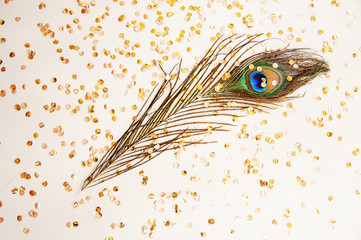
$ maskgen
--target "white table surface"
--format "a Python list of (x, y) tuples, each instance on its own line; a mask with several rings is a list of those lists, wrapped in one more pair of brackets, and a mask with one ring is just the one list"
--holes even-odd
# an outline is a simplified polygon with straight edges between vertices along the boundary
[[(0, 239), (108, 239), (225, 239), (335, 239), (352, 240), (361, 239), (361, 193), (361, 153), (352, 155), (361, 145), (360, 59), (361, 55), (361, 4), (359, 0), (339, 1), (339, 7), (330, 0), (306, 1), (289, 0), (239, 1), (243, 8), (226, 9), (234, 1), (177, 1), (173, 8), (165, 1), (139, 1), (135, 6), (128, 0), (122, 7), (118, 1), (94, 1), (85, 15), (76, 0), (44, 1), (46, 7), (39, 9), (40, 1), (14, 0), (0, 3), (0, 20), (6, 21), (0, 27), (0, 37), (6, 40), (0, 44), (0, 70), (0, 90), (6, 90), (6, 96), (0, 98), (0, 167)], [(169, 60), (163, 61), (165, 70), (169, 71), (179, 60), (171, 56), (178, 51), (183, 60), (183, 67), (191, 67), (213, 42), (209, 39), (219, 33), (230, 35), (232, 31), (249, 34), (268, 33), (282, 41), (272, 41), (273, 45), (315, 49), (329, 62), (331, 69), (330, 77), (319, 77), (295, 93), (306, 96), (291, 101), (292, 109), (285, 103), (268, 114), (264, 113), (239, 118), (231, 132), (211, 135), (208, 139), (219, 141), (214, 144), (188, 148), (177, 160), (172, 151), (165, 153), (143, 166), (95, 187), (80, 191), (83, 182), (94, 167), (82, 167), (82, 162), (87, 161), (92, 150), (111, 145), (105, 134), (109, 129), (115, 140), (126, 130), (137, 110), (132, 110), (133, 105), (141, 106), (143, 102), (138, 99), (139, 89), (152, 90), (151, 81), (161, 82), (159, 68), (141, 71), (142, 65), (167, 55)], [(244, 174), (244, 160), (257, 158), (259, 174)], [(37, 23), (48, 24), (55, 37), (43, 36)], [(90, 101), (78, 102), (87, 93), (98, 92), (99, 96), (94, 103)], [(243, 124), (247, 125), (248, 139), (236, 138)], [(273, 189), (259, 186), (259, 179), (275, 181)], [(248, 28), (241, 18), (252, 13), (253, 27)], [(126, 57), (117, 53), (115, 48), (136, 53), (136, 57)], [(151, 47), (151, 40), (168, 52), (161, 54)], [(51, 113), (43, 107), (54, 103), (61, 108)], [(169, 35), (157, 37), (151, 30), (162, 33), (165, 27), (169, 27)], [(323, 117), (324, 127), (313, 126), (312, 121)], [(98, 24), (101, 28), (93, 38), (86, 38)], [(333, 52), (322, 53), (323, 44), (327, 41)], [(141, 169), (149, 179), (146, 186), (142, 185)], [(164, 17), (163, 24), (157, 24), (157, 10)], [(84, 121), (92, 116), (99, 119), (98, 123)], [(273, 146), (265, 141), (266, 136), (276, 140)], [(185, 37), (179, 42), (175, 41), (183, 29)], [(138, 32), (137, 27), (141, 21), (145, 24), (144, 30)], [(28, 50), (36, 52), (32, 60), (28, 59)], [(13, 108), (17, 103), (26, 107), (18, 111)], [(96, 207), (101, 207), (102, 218), (97, 217)], [(191, 10), (190, 5), (201, 7), (199, 12)], [(112, 120), (111, 108), (115, 110), (116, 121)], [(24, 172), (32, 177), (28, 180), (21, 177)], [(180, 214), (174, 212), (175, 203), (180, 208)], [(103, 87), (108, 89), (108, 98), (103, 95)], [(126, 17), (121, 23), (117, 20), (123, 13)], [(68, 85), (70, 93), (58, 87)], [(94, 105), (94, 113), (87, 112), (90, 105)], [(130, 40), (129, 48), (124, 47), (124, 40)], [(71, 191), (66, 191), (65, 181), (71, 186)], [(173, 192), (179, 193), (175, 200), (170, 196)], [(16, 93), (12, 94), (11, 85), (16, 85)], [(276, 133), (283, 133), (283, 137), (275, 139)], [(25, 188), (23, 196), (18, 193), (21, 187)], [(61, 57), (70, 61), (66, 65), (61, 61)], [(139, 48), (130, 48), (136, 43), (141, 43)], [(99, 86), (98, 79), (104, 79), (104, 84)], [(328, 94), (323, 93), (323, 87), (328, 87)], [(258, 141), (254, 137), (260, 134), (263, 138)], [(75, 154), (73, 158), (68, 157), (73, 149)], [(28, 194), (32, 190), (36, 192), (35, 197)], [(113, 61), (110, 57), (111, 53), (117, 55)], [(87, 67), (89, 63), (95, 65), (91, 70)], [(19, 164), (13, 163), (16, 158), (21, 159)], [(215, 224), (209, 224), (208, 219), (214, 219)], [(200, 35), (190, 29), (193, 25)], [(71, 44), (80, 50), (69, 49)], [(103, 52), (107, 50), (111, 52), (107, 57)], [(71, 113), (79, 105), (79, 112)], [(158, 8), (147, 8), (157, 3)], [(228, 24), (234, 24), (234, 29), (229, 29)], [(55, 133), (60, 127), (63, 134)], [(119, 33), (124, 33), (124, 38), (119, 38)], [(196, 192), (198, 197), (193, 197), (191, 192)], [(175, 14), (167, 18), (167, 12)], [(110, 16), (101, 19), (106, 12)], [(227, 143), (231, 146), (227, 149), (223, 146)], [(173, 46), (166, 45), (171, 39)], [(32, 116), (25, 117), (28, 110)], [(27, 49), (24, 43), (31, 43)], [(97, 58), (91, 55), (97, 51)], [(100, 128), (100, 135), (94, 132)], [(38, 160), (42, 166), (35, 166)], [(193, 175), (198, 181), (191, 181)], [(112, 191), (118, 185), (119, 191)], [(154, 193), (154, 200), (148, 197)], [(152, 222), (156, 227), (150, 230)]]

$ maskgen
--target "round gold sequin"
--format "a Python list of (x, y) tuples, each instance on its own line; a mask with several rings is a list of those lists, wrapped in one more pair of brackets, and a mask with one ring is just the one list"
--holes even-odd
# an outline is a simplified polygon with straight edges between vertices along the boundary
[(327, 137), (332, 137), (333, 135), (333, 133), (331, 132), (327, 132), (326, 136), (327, 134)]

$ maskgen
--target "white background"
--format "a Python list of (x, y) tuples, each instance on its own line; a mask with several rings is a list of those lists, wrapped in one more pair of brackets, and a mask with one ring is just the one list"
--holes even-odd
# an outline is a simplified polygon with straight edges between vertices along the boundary
[[(207, 1), (178, 1), (173, 8), (164, 1), (160, 1), (158, 9), (148, 10), (149, 1), (139, 1), (137, 6), (126, 0), (124, 7), (113, 1), (100, 1), (90, 8), (90, 14), (81, 14), (77, 1), (45, 1), (46, 7), (39, 11), (40, 1), (26, 1), (14, 0), (7, 4), (0, 2), (0, 18), (6, 21), (0, 28), (0, 37), (7, 41), (0, 44), (1, 67), (6, 67), (6, 72), (0, 72), (0, 90), (6, 90), (6, 96), (0, 98), (0, 152), (1, 156), (0, 193), (0, 215), (4, 220), (0, 225), (0, 239), (104, 239), (109, 236), (118, 239), (149, 239), (149, 231), (142, 231), (143, 225), (149, 228), (148, 219), (155, 219), (156, 226), (151, 236), (158, 239), (361, 239), (359, 224), (361, 216), (361, 195), (356, 195), (356, 190), (361, 191), (361, 158), (351, 154), (356, 148), (360, 148), (361, 121), (359, 92), (355, 93), (354, 88), (360, 85), (361, 26), (360, 21), (361, 1), (340, 1), (340, 7), (331, 4), (331, 0), (307, 1), (240, 1), (244, 9), (226, 9), (232, 1), (214, 1), (209, 9)], [(139, 88), (152, 89), (151, 81), (162, 81), (153, 74), (162, 74), (159, 69), (153, 68), (144, 72), (140, 71), (141, 65), (168, 55), (169, 61), (163, 61), (165, 70), (169, 71), (179, 60), (171, 57), (176, 50), (183, 57), (183, 67), (191, 68), (197, 57), (201, 57), (212, 43), (210, 37), (220, 32), (228, 36), (232, 32), (226, 25), (234, 23), (234, 30), (240, 33), (269, 33), (282, 41), (271, 41), (281, 47), (289, 43), (292, 48), (303, 47), (316, 49), (331, 65), (330, 78), (320, 77), (294, 94), (306, 95), (302, 98), (292, 100), (293, 110), (285, 104), (267, 114), (263, 113), (239, 118), (231, 132), (211, 135), (209, 140), (218, 140), (216, 144), (188, 148), (177, 161), (172, 152), (164, 154), (138, 169), (129, 172), (96, 187), (80, 191), (83, 182), (94, 167), (82, 167), (80, 162), (88, 160), (91, 147), (99, 149), (111, 143), (105, 138), (106, 130), (110, 129), (115, 141), (125, 131), (137, 111), (131, 109), (133, 105), (142, 106), (142, 101), (138, 98)], [(142, 46), (134, 51), (137, 56), (128, 58), (115, 53), (116, 47), (132, 52), (130, 48), (124, 49), (125, 38), (132, 44), (139, 42)], [(99, 78), (105, 81), (98, 92), (100, 96), (94, 104), (89, 101), (79, 104), (77, 99), (84, 98), (86, 92), (94, 92)], [(261, 168), (259, 174), (244, 175), (244, 160), (256, 158)], [(162, 42), (174, 41), (168, 53), (162, 55), (151, 49), (150, 41)], [(50, 23), (50, 29), (55, 32), (55, 38), (44, 37), (36, 25)], [(126, 29), (126, 23), (134, 20), (145, 22), (145, 30), (136, 33), (132, 27)], [(84, 39), (90, 32), (90, 27), (101, 25), (104, 36)], [(94, 116), (100, 120), (96, 124), (84, 121), (91, 103), (95, 106)], [(123, 79), (117, 79), (111, 73), (112, 69), (119, 73), (121, 64), (128, 69)], [(56, 102), (62, 109), (53, 113), (44, 110), (42, 106)], [(170, 29), (167, 37), (157, 37), (150, 32), (153, 27), (161, 33), (166, 25)], [(265, 141), (266, 136), (272, 137), (282, 131), (284, 136), (271, 145)], [(247, 124), (248, 139), (236, 138), (243, 124)], [(253, 28), (247, 28), (241, 20), (248, 14), (252, 14)], [(257, 183), (261, 180), (275, 179), (273, 190)], [(202, 22), (201, 34), (192, 36), (190, 27)], [(308, 119), (314, 120), (324, 117), (324, 127), (314, 127)], [(30, 43), (30, 49), (36, 52), (33, 61), (27, 58), (26, 42)], [(321, 53), (324, 40), (329, 42), (334, 52)], [(105, 189), (112, 190), (114, 186), (119, 186), (119, 192), (108, 192), (101, 199), (97, 194)], [(98, 24), (94, 19), (105, 13), (109, 5), (109, 17)], [(202, 20), (197, 13), (188, 9), (189, 5), (201, 6)], [(71, 95), (58, 90), (58, 86), (70, 84)], [(12, 194), (12, 189), (26, 187), (25, 195)], [(100, 54), (97, 58), (92, 56), (94, 39), (99, 41), (96, 51)], [(163, 25), (156, 24), (157, 11), (162, 11)], [(103, 54), (103, 48), (118, 56), (113, 60)], [(27, 108), (16, 112), (13, 105), (27, 103)], [(68, 47), (72, 44), (80, 47), (84, 57)], [(61, 138), (52, 131), (60, 125), (64, 134)], [(142, 185), (141, 169), (149, 179), (146, 186)], [(182, 29), (186, 35), (179, 44), (175, 41)], [(31, 180), (19, 178), (22, 171), (31, 174)], [(160, 199), (163, 213), (157, 211), (153, 206)], [(80, 31), (72, 21), (77, 17), (83, 27)], [(96, 140), (90, 139), (97, 128), (102, 129)], [(103, 98), (102, 87), (108, 87), (109, 98)], [(118, 121), (111, 121), (110, 109), (114, 109)], [(95, 208), (100, 206), (103, 217), (97, 219)], [(295, 180), (298, 175), (307, 183), (305, 187)], [(63, 182), (71, 184), (72, 192), (65, 191)], [(73, 89), (78, 89), (83, 84), (86, 89), (74, 95)], [(69, 34), (66, 28), (67, 23), (73, 27), (75, 33)], [(78, 222), (80, 226), (67, 228), (66, 223)], [(75, 11), (73, 15), (61, 13), (64, 8)], [(75, 209), (72, 204), (83, 199), (84, 203)], [(39, 215), (35, 219), (28, 215), (34, 209)], [(67, 65), (60, 61), (61, 55), (70, 60)], [(71, 109), (80, 105), (80, 112), (72, 114)], [(17, 88), (16, 94), (12, 94), (10, 88), (13, 83)], [(111, 196), (120, 201), (120, 207), (110, 200)], [(117, 20), (122, 13), (127, 17), (122, 23)], [(175, 214), (174, 204), (178, 204), (181, 214)], [(188, 12), (192, 13), (191, 21), (184, 21)], [(277, 22), (271, 23), (270, 14), (275, 14)], [(175, 201), (169, 194), (180, 191)], [(113, 68), (104, 68), (102, 64), (111, 62)], [(229, 169), (228, 184), (222, 183)], [(195, 199), (188, 192), (197, 192), (199, 198)], [(167, 227), (163, 224), (167, 219), (174, 223)], [(76, 150), (75, 157), (70, 159), (69, 152)], [(21, 158), (21, 164), (14, 164), (14, 158)], [(48, 154), (53, 148), (57, 153), (54, 157)], [(89, 71), (87, 63), (92, 63), (96, 66)], [(330, 91), (325, 95), (322, 90), (326, 85)], [(29, 194), (34, 189), (38, 194), (32, 198)], [(297, 142), (303, 146), (301, 151), (295, 148)], [(210, 218), (216, 220), (214, 225), (207, 224)], [(9, 52), (15, 52), (15, 58), (9, 58)], [(259, 142), (255, 138), (259, 133), (263, 136)], [(174, 12), (172, 17), (166, 17), (166, 12)], [(19, 214), (24, 218), (21, 222), (16, 221)], [(25, 144), (30, 140), (34, 141), (32, 147)], [(121, 222), (125, 224), (124, 229), (116, 226)], [(41, 121), (46, 125), (43, 129), (38, 126)], [(189, 181), (193, 175), (200, 181)], [(125, 34), (124, 40), (118, 37), (121, 32)], [(326, 132), (333, 132), (333, 137), (327, 137)], [(47, 188), (40, 185), (44, 181), (48, 182)], [(24, 228), (31, 230), (27, 235), (23, 233)], [(204, 166), (204, 159), (210, 163), (209, 167)], [(31, 117), (24, 116), (27, 111), (31, 111)], [(35, 203), (40, 203), (41, 207), (35, 210)], [(188, 171), (186, 177), (181, 174), (182, 170)], [(317, 34), (318, 29), (325, 31), (322, 35)], [(56, 83), (50, 82), (53, 77), (58, 78)], [(53, 44), (54, 39), (60, 40), (58, 45)], [(40, 89), (43, 84), (47, 85), (47, 90)], [(65, 108), (68, 103), (72, 106), (69, 111)], [(224, 148), (225, 143), (231, 144), (229, 149)], [(42, 84), (34, 84), (38, 77)], [(295, 39), (288, 39), (289, 34), (293, 34)], [(62, 53), (57, 53), (56, 48), (62, 48)], [(137, 64), (136, 59), (142, 59), (142, 64)], [(72, 79), (72, 74), (77, 74), (77, 80)], [(328, 120), (328, 115), (333, 115), (333, 121)], [(240, 12), (242, 16), (237, 18), (235, 12)], [(295, 37), (300, 37), (302, 41), (296, 42)], [(147, 14), (149, 19), (143, 19), (143, 14)], [(26, 65), (26, 70), (21, 70), (21, 65)], [(133, 74), (135, 86), (131, 87)], [(327, 116), (322, 116), (322, 111), (327, 111)], [(291, 161), (291, 167), (286, 166), (287, 161)], [(201, 237), (201, 232), (205, 232), (207, 237)], [(317, 21), (310, 21), (313, 14)], [(334, 43), (333, 34), (339, 39)], [(39, 138), (32, 138), (37, 131)], [(14, 17), (22, 17), (18, 23)], [(69, 144), (73, 141), (77, 144), (73, 147)], [(42, 166), (34, 166), (38, 160)], [(153, 192), (154, 199), (147, 198)], [(46, 142), (47, 150), (41, 147)], [(277, 157), (278, 165), (272, 162)], [(349, 161), (353, 166), (345, 167)], [(261, 126), (263, 119), (268, 123)], [(347, 90), (352, 97), (346, 97)], [(81, 142), (87, 138), (87, 145)], [(63, 140), (67, 146), (60, 146)], [(212, 151), (216, 157), (209, 157)], [(84, 199), (90, 195), (90, 202)], [(275, 218), (278, 224), (271, 224)], [(286, 223), (293, 223), (289, 229)], [(25, 83), (26, 90), (20, 88)]]

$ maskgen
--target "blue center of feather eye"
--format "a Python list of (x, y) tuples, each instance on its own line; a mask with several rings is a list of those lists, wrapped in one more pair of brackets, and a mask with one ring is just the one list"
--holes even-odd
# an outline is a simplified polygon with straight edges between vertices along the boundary
[(257, 92), (263, 92), (266, 90), (267, 86), (267, 78), (263, 71), (254, 71), (249, 75), (249, 79), (251, 87)]

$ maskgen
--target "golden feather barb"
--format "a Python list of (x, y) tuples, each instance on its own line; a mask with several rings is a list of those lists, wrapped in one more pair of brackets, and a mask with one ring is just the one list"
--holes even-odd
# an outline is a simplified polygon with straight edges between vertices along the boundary
[[(193, 137), (200, 136), (216, 131), (226, 131), (232, 124), (213, 120), (214, 116), (234, 116), (234, 111), (247, 109), (251, 107), (262, 111), (290, 98), (288, 95), (307, 83), (320, 74), (329, 71), (327, 63), (318, 55), (306, 49), (288, 49), (268, 51), (256, 54), (243, 60), (247, 52), (254, 47), (265, 41), (256, 39), (262, 34), (258, 34), (251, 37), (243, 36), (233, 36), (223, 39), (219, 38), (190, 72), (183, 81), (179, 81), (180, 76), (181, 62), (178, 67), (178, 72), (167, 74), (163, 83), (155, 87), (126, 132), (115, 142), (101, 159), (92, 173), (84, 182), (82, 190), (99, 184), (146, 163), (166, 151), (185, 147), (196, 144), (206, 144), (212, 142), (207, 142), (202, 139), (194, 140)], [(271, 94), (252, 92), (247, 86), (235, 87), (244, 74), (250, 70), (249, 66), (255, 64), (258, 72), (260, 65), (270, 69), (273, 63), (278, 63), (284, 77), (292, 77), (292, 81), (283, 80), (281, 88)]]

